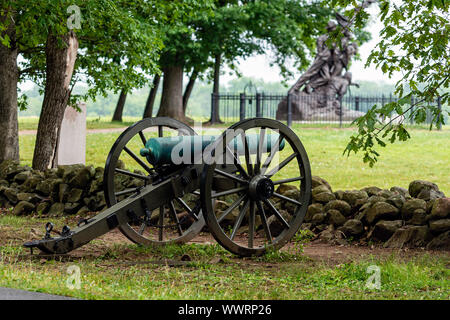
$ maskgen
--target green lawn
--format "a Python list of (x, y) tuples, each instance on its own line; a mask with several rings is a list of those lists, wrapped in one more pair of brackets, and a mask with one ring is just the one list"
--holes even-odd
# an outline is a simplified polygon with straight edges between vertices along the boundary
[[(26, 239), (30, 239), (30, 229), (41, 231), (43, 219), (0, 215), (0, 286), (71, 296), (86, 299), (318, 299), (449, 299), (450, 278), (448, 253), (432, 254), (418, 250), (406, 253), (399, 251), (377, 256), (371, 255), (369, 250), (363, 256), (359, 254), (336, 261), (314, 259), (303, 253), (303, 242), (279, 252), (272, 252), (263, 257), (242, 259), (232, 255), (217, 245), (193, 244), (161, 248), (141, 247), (131, 244), (120, 236), (113, 244), (108, 238), (97, 239), (72, 253), (70, 258), (45, 259), (41, 258), (30, 259), (21, 245)], [(67, 287), (68, 268), (74, 265), (80, 269), (80, 290)], [(370, 275), (369, 266), (377, 266), (380, 272), (380, 289), (366, 287)], [(52, 218), (58, 228), (69, 221), (64, 218)], [(180, 258), (187, 254), (191, 260), (183, 263)]]
[[(361, 155), (359, 154), (348, 157), (341, 155), (349, 138), (352, 134), (352, 129), (341, 129), (321, 127), (317, 128), (300, 127), (296, 125), (295, 130), (306, 148), (311, 164), (313, 175), (318, 175), (329, 181), (334, 190), (360, 188), (373, 185), (384, 188), (389, 188), (393, 186), (399, 186), (407, 188), (411, 181), (417, 179), (429, 180), (437, 184), (444, 193), (450, 195), (450, 149), (449, 145), (450, 139), (450, 128), (447, 127), (440, 131), (430, 131), (422, 129), (411, 129), (411, 140), (404, 142), (399, 142), (381, 149), (381, 156), (377, 164), (372, 168), (362, 162)], [(110, 148), (121, 132), (91, 134), (87, 134), (87, 163), (103, 167)], [(32, 159), (35, 136), (31, 135), (22, 135), (20, 138), (21, 158), (22, 163), (30, 165)], [(221, 133), (217, 128), (216, 133)]]

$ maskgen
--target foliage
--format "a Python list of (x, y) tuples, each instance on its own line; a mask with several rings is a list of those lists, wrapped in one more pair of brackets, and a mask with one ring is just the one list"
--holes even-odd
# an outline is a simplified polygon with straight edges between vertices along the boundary
[[(367, 64), (374, 64), (391, 77), (394, 72), (402, 72), (402, 77), (396, 84), (395, 92), (401, 99), (397, 102), (389, 103), (383, 106), (375, 106), (363, 117), (355, 121), (359, 129), (358, 134), (351, 138), (343, 154), (362, 151), (364, 155), (363, 160), (371, 166), (378, 160), (379, 154), (376, 149), (380, 147), (385, 147), (388, 142), (405, 141), (409, 139), (410, 135), (404, 125), (404, 121), (412, 119), (417, 123), (423, 123), (426, 118), (426, 110), (430, 110), (434, 116), (430, 129), (435, 125), (439, 127), (444, 124), (444, 111), (438, 108), (436, 101), (439, 99), (441, 105), (448, 105), (450, 95), (448, 90), (450, 79), (449, 35), (450, 31), (449, 19), (450, 5), (449, 1), (407, 0), (399, 3), (383, 0), (378, 2), (381, 11), (380, 17), (384, 27), (381, 32), (381, 40), (369, 57)], [(368, 14), (363, 10), (359, 10), (359, 4), (351, 0), (332, 0), (332, 5), (343, 7), (354, 6), (346, 11), (346, 16), (354, 20), (356, 27), (368, 19)], [(383, 124), (385, 118), (390, 120)]]

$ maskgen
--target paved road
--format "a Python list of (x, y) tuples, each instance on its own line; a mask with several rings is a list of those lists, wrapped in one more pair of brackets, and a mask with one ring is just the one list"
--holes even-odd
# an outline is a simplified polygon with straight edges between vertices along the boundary
[(63, 296), (51, 295), (42, 293), (32, 292), (26, 291), (0, 287), (0, 300), (73, 300), (73, 298)]

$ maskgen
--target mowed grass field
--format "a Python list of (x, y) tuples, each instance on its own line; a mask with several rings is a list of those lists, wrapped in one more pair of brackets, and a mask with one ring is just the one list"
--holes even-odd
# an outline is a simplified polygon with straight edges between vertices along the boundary
[[(388, 188), (395, 186), (407, 188), (410, 182), (417, 179), (427, 180), (436, 183), (445, 194), (450, 194), (450, 130), (448, 126), (439, 131), (435, 130), (431, 131), (423, 129), (411, 128), (410, 133), (412, 137), (408, 142), (397, 142), (384, 148), (379, 148), (381, 156), (375, 166), (371, 168), (362, 162), (362, 154), (352, 154), (348, 157), (343, 155), (343, 151), (354, 129), (348, 128), (340, 129), (323, 126), (317, 127), (307, 127), (300, 125), (294, 125), (294, 130), (301, 140), (309, 156), (313, 175), (317, 175), (327, 180), (335, 190), (359, 189), (368, 186), (377, 186), (383, 188)], [(86, 163), (96, 166), (104, 166), (109, 151), (114, 142), (120, 134), (120, 131), (104, 133), (87, 133)], [(35, 135), (20, 135), (20, 150), (21, 160), (23, 164), (31, 165)], [(220, 134), (223, 128), (207, 129), (203, 127), (205, 134)], [(92, 122), (89, 128), (110, 128), (107, 122), (99, 121), (100, 125), (96, 126)], [(120, 130), (119, 124), (113, 122), (112, 127)], [(286, 170), (281, 173), (288, 176), (290, 171)], [(130, 157), (129, 162), (125, 159), (127, 165), (131, 165), (132, 161)], [(136, 141), (136, 145), (140, 142)]]

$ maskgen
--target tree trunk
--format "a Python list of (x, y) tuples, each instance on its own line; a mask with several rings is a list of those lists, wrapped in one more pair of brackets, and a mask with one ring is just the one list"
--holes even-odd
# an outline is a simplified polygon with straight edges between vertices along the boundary
[(116, 121), (121, 122), (123, 121), (122, 118), (124, 108), (127, 96), (127, 91), (123, 89), (120, 94), (116, 107), (115, 111), (113, 115), (112, 121)]
[(194, 69), (192, 74), (186, 87), (185, 90), (183, 97), (183, 111), (185, 115), (189, 99), (193, 89), (198, 76), (198, 71), (197, 71)]
[(33, 160), (33, 168), (39, 170), (44, 170), (52, 166), (57, 166), (54, 162), (59, 137), (59, 133), (65, 110), (68, 104), (71, 92), (70, 85), (77, 56), (78, 42), (75, 34), (71, 32), (63, 36), (55, 36), (50, 32), (47, 38), (46, 49), (46, 80), (44, 98), (39, 121)]
[(168, 66), (163, 69), (164, 73), (163, 82), (163, 89), (161, 101), (160, 106), (157, 117), (170, 117), (181, 121), (185, 121), (185, 116), (183, 110), (183, 66), (179, 65), (174, 65), (172, 66)]
[(159, 76), (161, 75), (155, 75), (153, 81), (153, 86), (150, 91), (149, 96), (147, 100), (143, 116), (143, 118), (150, 118), (152, 117), (154, 104), (159, 86), (161, 77)]
[(213, 123), (223, 123), (220, 118), (219, 110), (220, 108), (218, 96), (219, 95), (220, 77), (221, 59), (221, 55), (217, 54), (215, 57), (214, 76), (213, 93), (216, 98), (213, 100), (214, 102), (212, 107), (213, 109), (210, 122)]
[[(2, 33), (2, 36), (8, 35), (10, 39), (10, 46), (7, 47), (0, 43), (0, 162), (7, 160), (19, 160), (18, 115), (17, 93), (18, 75), (17, 59), (18, 51), (16, 44), (15, 21), (10, 17), (9, 25), (7, 25), (7, 29)], [(4, 23), (8, 15), (7, 9), (2, 16), (0, 14), (0, 22)]]

